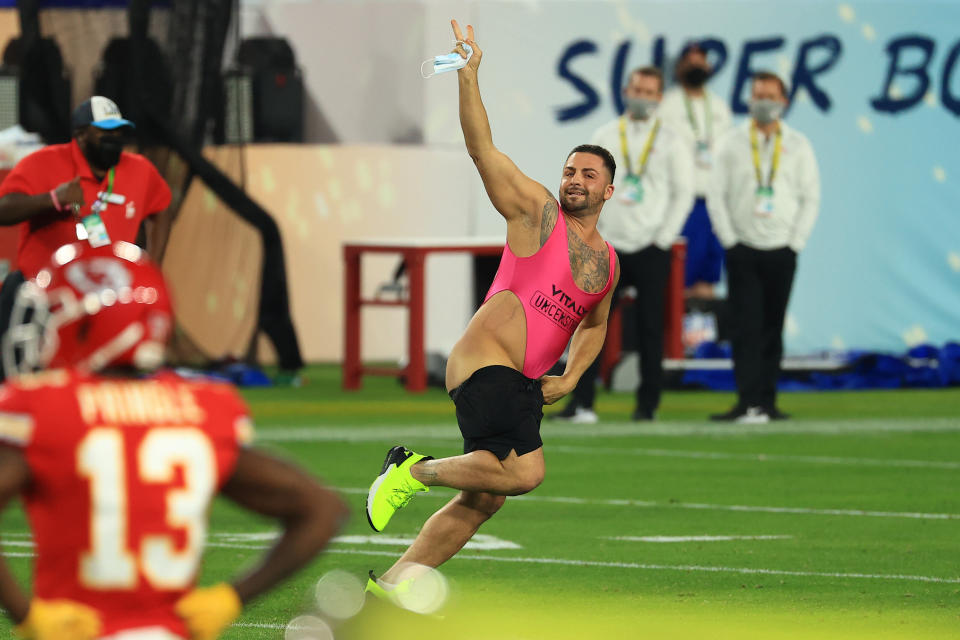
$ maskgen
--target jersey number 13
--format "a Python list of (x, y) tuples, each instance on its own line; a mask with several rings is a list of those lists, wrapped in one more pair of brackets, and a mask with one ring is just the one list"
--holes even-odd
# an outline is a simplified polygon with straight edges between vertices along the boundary
[[(89, 479), (91, 504), (90, 548), (80, 556), (80, 576), (83, 584), (94, 589), (132, 589), (137, 587), (140, 572), (151, 586), (158, 589), (181, 589), (190, 585), (195, 577), (206, 534), (207, 508), (216, 488), (216, 465), (212, 442), (201, 430), (190, 427), (159, 427), (148, 430), (136, 450), (135, 467), (129, 477), (126, 468), (124, 432), (117, 428), (99, 427), (91, 430), (81, 442), (76, 453), (79, 473)], [(182, 468), (183, 486), (165, 491), (164, 522), (166, 531), (183, 530), (187, 542), (179, 550), (172, 536), (160, 533), (143, 536), (138, 548), (130, 548), (129, 539), (130, 516), (130, 484), (136, 480), (145, 485), (173, 483), (177, 467)]]

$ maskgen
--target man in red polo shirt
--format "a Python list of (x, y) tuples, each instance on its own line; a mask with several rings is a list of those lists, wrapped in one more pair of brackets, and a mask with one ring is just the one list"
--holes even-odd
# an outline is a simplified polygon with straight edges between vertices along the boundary
[[(169, 216), (164, 211), (172, 201), (170, 189), (150, 161), (138, 154), (123, 152), (124, 137), (135, 125), (123, 118), (115, 102), (101, 96), (95, 96), (76, 108), (72, 115), (73, 139), (69, 144), (50, 145), (23, 158), (0, 184), (0, 226), (20, 225), (16, 270), (7, 276), (0, 289), (0, 336), (6, 332), (16, 292), (25, 279), (32, 278), (48, 263), (53, 252), (61, 246), (81, 240), (97, 247), (120, 241), (135, 242), (141, 225), (145, 222), (147, 252), (156, 263), (161, 262), (170, 228)], [(0, 365), (0, 382), (6, 377)]]
[(31, 278), (48, 262), (51, 254), (62, 245), (85, 239), (94, 247), (119, 241), (135, 242), (141, 224), (146, 221), (147, 252), (157, 263), (161, 260), (169, 229), (167, 215), (157, 215), (169, 206), (171, 198), (170, 190), (154, 166), (143, 156), (122, 151), (124, 136), (134, 125), (123, 118), (115, 103), (105, 97), (95, 96), (79, 106), (72, 114), (74, 137), (70, 143), (48, 146), (22, 159), (0, 185), (0, 226), (20, 225), (17, 266), (26, 278)]

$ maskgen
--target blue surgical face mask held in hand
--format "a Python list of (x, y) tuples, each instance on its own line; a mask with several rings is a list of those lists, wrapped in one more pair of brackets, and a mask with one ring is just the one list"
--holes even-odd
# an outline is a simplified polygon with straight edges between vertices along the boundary
[(463, 58), (459, 53), (454, 52), (443, 55), (436, 56), (432, 59), (425, 60), (421, 65), (420, 71), (423, 78), (428, 78), (432, 76), (451, 71), (459, 70), (465, 66), (472, 55), (472, 49), (467, 43), (459, 43), (467, 53), (467, 57)]
[(779, 119), (782, 115), (785, 106), (780, 102), (775, 100), (754, 100), (749, 103), (749, 114), (756, 120), (758, 124), (765, 125)]

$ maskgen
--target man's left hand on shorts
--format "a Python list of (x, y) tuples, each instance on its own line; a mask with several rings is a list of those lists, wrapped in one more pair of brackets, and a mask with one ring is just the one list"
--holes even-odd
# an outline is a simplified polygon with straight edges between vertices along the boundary
[(14, 631), (18, 637), (30, 640), (94, 640), (100, 635), (101, 621), (98, 613), (88, 606), (68, 600), (49, 600), (33, 599), (26, 618)]
[(571, 384), (569, 380), (564, 376), (554, 376), (546, 375), (540, 378), (542, 392), (545, 404), (552, 404), (572, 391), (575, 386), (576, 380)]

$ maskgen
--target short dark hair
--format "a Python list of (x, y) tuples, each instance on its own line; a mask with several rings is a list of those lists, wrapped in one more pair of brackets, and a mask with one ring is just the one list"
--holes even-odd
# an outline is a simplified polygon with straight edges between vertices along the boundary
[(601, 146), (590, 144), (581, 144), (574, 148), (568, 155), (567, 159), (575, 153), (579, 152), (592, 154), (598, 156), (602, 159), (604, 164), (610, 175), (610, 182), (613, 182), (616, 170), (616, 163), (614, 158), (610, 152)]
[(706, 56), (706, 52), (700, 42), (701, 41), (693, 40), (687, 42), (683, 47), (680, 52), (677, 59), (679, 61), (684, 59), (693, 52), (698, 52)]
[(693, 40), (686, 43), (675, 60), (673, 72), (674, 78), (678, 80), (680, 79), (679, 72), (680, 68), (688, 56), (694, 52), (698, 52), (706, 57), (707, 53), (705, 49), (701, 45), (699, 41)]
[(659, 84), (659, 91), (662, 92), (664, 88), (664, 77), (662, 71), (658, 68), (654, 66), (642, 66), (632, 70), (628, 78), (632, 79), (633, 75), (640, 75), (657, 78)]
[(753, 73), (751, 78), (752, 82), (763, 81), (771, 81), (776, 82), (779, 86), (782, 94), (785, 98), (789, 98), (789, 96), (786, 84), (778, 74), (767, 70), (761, 70)]

